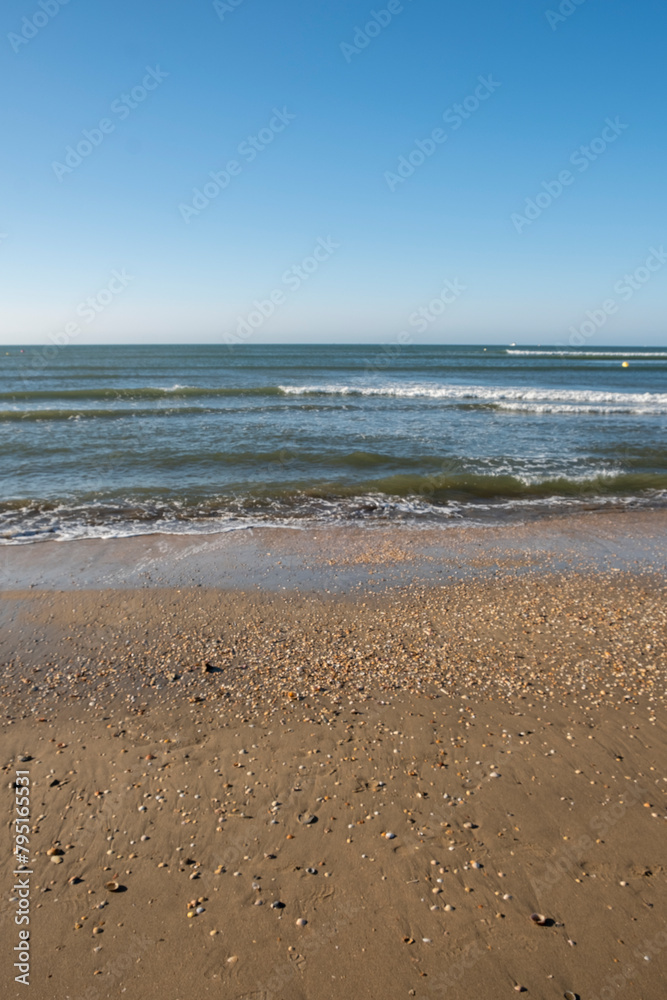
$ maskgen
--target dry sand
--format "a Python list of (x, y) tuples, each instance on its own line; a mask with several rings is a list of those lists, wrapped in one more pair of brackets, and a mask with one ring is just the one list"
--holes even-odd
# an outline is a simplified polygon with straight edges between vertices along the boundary
[[(326, 1000), (510, 996), (521, 987), (535, 998), (654, 1000), (664, 997), (667, 956), (666, 842), (667, 740), (664, 717), (667, 640), (664, 575), (653, 566), (589, 566), (548, 562), (549, 572), (501, 546), (488, 574), (488, 551), (440, 584), (427, 577), (442, 564), (431, 543), (387, 536), (372, 560), (368, 543), (322, 547), (320, 563), (393, 579), (385, 589), (359, 575), (345, 595), (320, 577), (318, 589), (223, 589), (209, 585), (100, 589), (102, 572), (83, 589), (6, 589), (0, 599), (5, 843), (2, 954), (3, 996), (55, 1000), (232, 998), (236, 1000)], [(12, 887), (16, 770), (30, 771), (30, 987), (13, 981), (19, 895)], [(279, 556), (292, 567), (273, 581), (305, 572), (285, 539)], [(40, 546), (12, 555), (11, 573)], [(406, 562), (419, 584), (405, 584)]]

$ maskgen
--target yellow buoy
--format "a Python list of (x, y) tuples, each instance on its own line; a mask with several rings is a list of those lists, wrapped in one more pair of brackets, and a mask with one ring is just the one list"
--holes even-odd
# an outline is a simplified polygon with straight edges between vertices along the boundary
[(629, 367), (629, 363), (627, 361), (623, 361), (625, 362), (622, 362), (622, 367), (626, 368)]

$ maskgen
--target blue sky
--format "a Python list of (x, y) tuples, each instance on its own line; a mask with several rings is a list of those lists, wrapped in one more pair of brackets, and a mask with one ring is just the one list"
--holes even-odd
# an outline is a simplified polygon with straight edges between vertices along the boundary
[[(590, 344), (663, 344), (666, 271), (659, 254), (667, 240), (664, 45), (667, 15), (661, 0), (534, 0), (523, 2), (420, 0), (294, 0), (284, 5), (271, 0), (132, 0), (5, 0), (0, 15), (0, 81), (3, 91), (0, 223), (1, 341), (40, 344), (75, 323), (79, 343), (224, 341), (261, 302), (277, 300), (254, 340), (391, 342), (415, 311), (438, 299), (447, 280), (464, 289), (413, 342), (562, 343), (607, 301), (616, 306)], [(84, 305), (92, 296), (94, 321)]]

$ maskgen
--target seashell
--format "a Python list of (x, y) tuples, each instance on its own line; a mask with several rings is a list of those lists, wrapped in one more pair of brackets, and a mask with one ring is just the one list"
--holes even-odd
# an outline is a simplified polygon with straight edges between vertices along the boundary
[(578, 994), (577, 994), (572, 991), (565, 991), (564, 996), (565, 1000), (579, 1000), (579, 998)]
[(317, 874), (317, 869), (312, 867), (310, 867), (306, 869), (306, 870), (308, 874), (315, 875)]
[(386, 840), (392, 840), (396, 838), (396, 835), (392, 832), (386, 832), (384, 835)]
[(47, 856), (56, 856), (61, 855), (64, 853), (62, 849), (55, 846), (51, 846), (46, 852)]
[(478, 862), (473, 862), (471, 868), (478, 870), (483, 868), (482, 864)]
[(280, 901), (276, 900), (271, 903), (271, 908), (276, 909), (281, 909), (285, 908), (285, 904)]
[(50, 861), (55, 864), (59, 864), (63, 862), (63, 858), (61, 856), (57, 856), (53, 855), (55, 856), (51, 856)]
[(308, 921), (304, 918), (298, 918), (296, 921), (296, 926), (299, 927), (304, 927), (306, 926)]
[(317, 817), (313, 814), (306, 813), (298, 815), (298, 821), (303, 825), (311, 825), (317, 822)]
[(110, 892), (118, 892), (121, 888), (120, 884), (116, 881), (110, 881), (105, 884), (105, 889)]
[(543, 926), (547, 924), (548, 919), (545, 915), (537, 913), (532, 913), (530, 917), (531, 921), (536, 925)]

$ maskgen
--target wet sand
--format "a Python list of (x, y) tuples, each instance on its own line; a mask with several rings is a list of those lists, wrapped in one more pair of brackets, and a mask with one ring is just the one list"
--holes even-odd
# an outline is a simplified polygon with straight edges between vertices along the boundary
[[(326, 546), (290, 532), (229, 541), (156, 538), (12, 548), (4, 561), (5, 587), (0, 600), (5, 830), (2, 978), (9, 997), (27, 994), (13, 979), (12, 949), (18, 942), (12, 851), (15, 771), (29, 769), (31, 782), (30, 993), (36, 1000), (223, 996), (241, 1000), (471, 996), (492, 999), (523, 989), (536, 998), (662, 998), (667, 947), (666, 848), (667, 733), (664, 718), (667, 617), (661, 516), (641, 515), (543, 530), (442, 538), (419, 533), (328, 535)], [(125, 559), (125, 579), (108, 583)]]
[(436, 584), (456, 579), (540, 570), (600, 569), (667, 573), (667, 509), (619, 510), (540, 518), (531, 522), (488, 525), (461, 524), (443, 528), (396, 526), (261, 528), (220, 533), (175, 535), (154, 533), (135, 537), (0, 545), (0, 581), (4, 590), (38, 587), (42, 589), (209, 586), (226, 589), (295, 590), (342, 593), (357, 589), (379, 589), (416, 582)]

